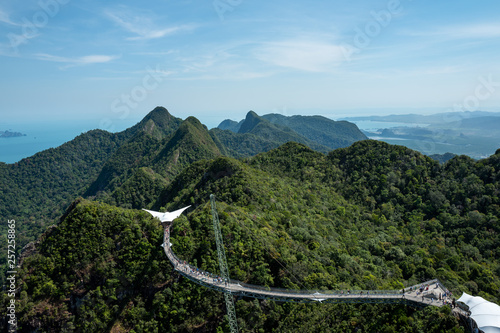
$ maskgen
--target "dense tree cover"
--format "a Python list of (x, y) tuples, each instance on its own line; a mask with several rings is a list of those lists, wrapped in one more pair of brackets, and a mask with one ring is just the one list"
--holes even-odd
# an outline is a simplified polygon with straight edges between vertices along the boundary
[(332, 149), (346, 147), (357, 141), (368, 139), (359, 129), (355, 124), (345, 121), (334, 121), (322, 116), (302, 116), (298, 115), (292, 116), (285, 116), (278, 114), (270, 114), (261, 116), (275, 124), (276, 124), (288, 127), (310, 140), (316, 142)]
[[(2, 193), (0, 197), (0, 247), (6, 250), (7, 220), (16, 219), (16, 246), (18, 250), (29, 242), (37, 238), (54, 220), (62, 214), (71, 201), (75, 199), (75, 194), (82, 193), (85, 189), (95, 178), (103, 165), (118, 147), (126, 138), (124, 133), (116, 134), (95, 130), (83, 134), (57, 148), (50, 149), (36, 154), (30, 158), (26, 158), (15, 164), (8, 164), (0, 163), (0, 181)], [(6, 251), (0, 251), (0, 283), (4, 283), (4, 276), (6, 260)]]
[(245, 121), (243, 120), (242, 120), (238, 122), (228, 119), (227, 119), (223, 121), (217, 126), (218, 129), (225, 130), (229, 130), (236, 133), (239, 131), (241, 124)]
[[(7, 220), (16, 219), (16, 247), (19, 252), (27, 243), (34, 240), (63, 213), (65, 208), (78, 196), (88, 192), (88, 187), (95, 182), (97, 176), (110, 173), (114, 166), (109, 160), (117, 160), (113, 156), (127, 156), (126, 162), (119, 170), (130, 171), (134, 163), (134, 149), (152, 149), (149, 140), (154, 142), (172, 134), (178, 127), (182, 120), (171, 116), (166, 109), (159, 107), (152, 111), (140, 122), (127, 130), (117, 133), (110, 133), (100, 130), (91, 131), (80, 135), (74, 139), (56, 148), (52, 148), (36, 154), (17, 163), (11, 164), (0, 163), (0, 184), (2, 192), (0, 199), (0, 247), (6, 249)], [(6, 259), (6, 251), (0, 251), (0, 283), (4, 284), (4, 279)], [(157, 180), (152, 183), (157, 184)]]
[(441, 163), (444, 163), (448, 161), (454, 157), (456, 156), (456, 154), (450, 153), (447, 153), (443, 154), (433, 154), (428, 156), (435, 160)]
[[(494, 156), (477, 162), (464, 156), (455, 157), (443, 165), (410, 149), (372, 141), (363, 141), (325, 155), (301, 144), (291, 143), (244, 160), (238, 160), (220, 155), (242, 156), (259, 149), (253, 147), (248, 135), (262, 139), (256, 147), (272, 142), (248, 132), (239, 142), (248, 142), (246, 147), (229, 146), (219, 134), (229, 131), (208, 131), (197, 119), (190, 117), (184, 121), (171, 117), (165, 109), (158, 108), (132, 129), (115, 135), (100, 131), (90, 132), (101, 141), (84, 142), (68, 154), (85, 154), (86, 162), (75, 157), (75, 179), (59, 181), (60, 187), (67, 187), (66, 199), (41, 202), (58, 217), (71, 196), (81, 194), (92, 181), (91, 172), (95, 180), (86, 193), (89, 198), (103, 203), (80, 200), (72, 204), (57, 226), (47, 231), (33, 252), (26, 252), (22, 267), (19, 312), (23, 331), (131, 331), (136, 332), (227, 331), (223, 299), (220, 294), (196, 285), (174, 273), (160, 246), (162, 227), (146, 213), (123, 208), (175, 209), (190, 204), (192, 208), (176, 222), (172, 231), (173, 249), (180, 257), (205, 270), (217, 273), (218, 269), (208, 198), (211, 193), (216, 194), (232, 278), (259, 285), (299, 289), (396, 289), (437, 277), (456, 294), (465, 291), (498, 302), (500, 282), (498, 219), (500, 215), (499, 191), (500, 149)], [(239, 325), (243, 332), (265, 331), (400, 332), (461, 332), (448, 308), (417, 310), (400, 306), (280, 304), (268, 301), (241, 299), (236, 302)], [(19, 181), (7, 174), (13, 165), (0, 164), (1, 184), (13, 184), (12, 197), (26, 195), (17, 184), (26, 173), (18, 173)], [(45, 191), (42, 162), (31, 167), (42, 180), (26, 181), (25, 186), (33, 191), (28, 206), (36, 202), (35, 195)], [(103, 151), (101, 143), (110, 144), (109, 152)], [(256, 125), (266, 123), (254, 118)]]
[[(283, 144), (290, 141), (302, 143), (315, 150), (326, 153), (332, 148), (322, 144), (321, 136), (316, 136), (310, 139), (304, 135), (300, 134), (288, 127), (278, 123), (273, 123), (265, 118), (258, 116), (255, 112), (250, 111), (238, 127), (238, 132), (236, 133), (228, 129), (223, 130), (219, 128), (211, 130), (212, 137), (216, 136), (223, 146), (228, 148), (228, 156), (237, 157), (249, 157), (261, 152), (266, 152)], [(339, 135), (349, 140), (347, 133)], [(341, 145), (343, 148), (349, 144)], [(221, 128), (228, 128), (226, 125)]]
[[(324, 155), (299, 144), (291, 143), (243, 161), (223, 157), (195, 162), (181, 172), (164, 190), (141, 188), (144, 197), (138, 202), (132, 187), (125, 191), (123, 201), (132, 205), (149, 202), (147, 208), (174, 210), (190, 203), (193, 207), (173, 225), (171, 242), (177, 255), (202, 269), (216, 273), (218, 266), (208, 198), (210, 193), (216, 193), (231, 277), (245, 282), (266, 286), (300, 289), (396, 289), (437, 277), (458, 296), (462, 290), (498, 302), (499, 295), (498, 234), (498, 191), (500, 154), (478, 162), (465, 157), (456, 157), (444, 165), (409, 149), (373, 141), (364, 141)], [(40, 331), (128, 331), (141, 332), (214, 331), (227, 330), (224, 304), (221, 295), (192, 283), (174, 272), (160, 246), (162, 230), (158, 222), (142, 212), (123, 209), (83, 200), (72, 207), (57, 228), (48, 231), (38, 246), (38, 253), (25, 258), (22, 275), (21, 312), (23, 331), (40, 326)], [(379, 305), (285, 304), (262, 300), (240, 299), (235, 303), (241, 332), (333, 331), (352, 332), (459, 332), (463, 330), (447, 307), (418, 310), (396, 305)], [(143, 168), (138, 179), (152, 173), (148, 168)]]
[[(219, 124), (218, 129), (241, 134), (264, 132), (263, 137), (270, 136), (280, 144), (291, 141), (303, 143), (314, 149), (321, 151), (326, 147), (329, 149), (334, 149), (342, 147), (346, 147), (357, 141), (368, 139), (358, 128), (355, 124), (345, 121), (334, 121), (325, 117), (319, 116), (286, 116), (279, 114), (269, 114), (259, 117), (255, 112), (250, 111), (244, 120), (237, 122), (227, 119)], [(312, 147), (311, 142), (321, 145), (320, 147)], [(289, 138), (283, 141), (283, 137), (279, 136), (286, 136)], [(263, 128), (258, 128), (264, 124)], [(225, 136), (230, 136), (226, 132)], [(253, 154), (246, 156), (253, 156)]]
[[(232, 160), (220, 159), (213, 163), (226, 165), (212, 172), (213, 165), (203, 172), (203, 161), (179, 176), (183, 185), (174, 182), (157, 207), (170, 201), (197, 202), (189, 193), (193, 191), (200, 193), (202, 184), (212, 177), (226, 181), (227, 194), (213, 184), (199, 198), (208, 197), (209, 192), (218, 193), (220, 200), (228, 203), (243, 202), (248, 219), (257, 202), (264, 206), (262, 219), (274, 229), (283, 223), (290, 237), (281, 248), (277, 244), (273, 249), (281, 253), (291, 246), (293, 238), (305, 242), (304, 255), (311, 249), (335, 262), (342, 262), (351, 257), (344, 265), (348, 276), (347, 283), (368, 289), (373, 281), (375, 285), (394, 286), (405, 281), (410, 284), (436, 277), (446, 282), (451, 287), (483, 296), (496, 302), (499, 298), (499, 267), (496, 261), (498, 246), (498, 173), (498, 156), (476, 163), (465, 157), (458, 157), (442, 167), (431, 159), (408, 149), (373, 141), (364, 141), (342, 150), (337, 150), (326, 156), (299, 145), (291, 144), (248, 160), (247, 164), (268, 174), (274, 174), (273, 179), (263, 179), (241, 183), (243, 179), (258, 178), (259, 172), (246, 170)], [(490, 183), (471, 194), (462, 188), (470, 182), (461, 174), (450, 174), (451, 170), (457, 171), (467, 165), (458, 162), (462, 159), (468, 162), (468, 174), (478, 173)], [(355, 278), (352, 270), (362, 261), (369, 271), (369, 279)], [(307, 218), (313, 220), (315, 224), (324, 223), (315, 228), (320, 235), (331, 234), (333, 238), (316, 239), (315, 234), (305, 227)], [(199, 181), (195, 183), (186, 181), (197, 174)], [(243, 172), (246, 176), (234, 177), (238, 172)], [(185, 193), (178, 200), (175, 193)], [(253, 188), (259, 183), (265, 188)], [(314, 255), (305, 255), (310, 261)], [(183, 174), (193, 172), (189, 178)], [(257, 221), (260, 215), (253, 213)], [(314, 273), (312, 266), (307, 272)], [(274, 194), (279, 193), (281, 201)]]
[(195, 287), (174, 273), (160, 246), (163, 236), (163, 227), (146, 212), (126, 210), (79, 199), (72, 207), (60, 224), (46, 232), (37, 248), (37, 252), (24, 259), (23, 269), (19, 276), (23, 280), (19, 297), (18, 316), (20, 323), (18, 331), (62, 332), (85, 331), (89, 332), (122, 331), (133, 326), (136, 332), (173, 332), (185, 330), (190, 326), (195, 326), (222, 316), (220, 306), (214, 306), (212, 311), (206, 311), (211, 305), (220, 303), (220, 294), (207, 292), (201, 287)]
[(128, 141), (121, 145), (115, 154), (111, 156), (103, 167), (98, 177), (88, 189), (85, 194), (86, 197), (98, 195), (102, 192), (111, 192), (117, 188), (130, 177), (137, 172), (139, 168), (152, 165), (155, 157), (177, 132), (183, 120), (171, 116), (166, 109), (158, 107), (150, 113), (138, 124), (131, 129), (138, 128), (143, 130), (135, 130), (133, 135)]
[[(256, 129), (248, 128), (250, 132), (241, 135), (216, 129), (210, 131), (195, 118), (190, 117), (184, 121), (173, 116), (164, 107), (156, 107), (141, 122), (122, 132), (113, 134), (102, 131), (92, 131), (81, 135), (69, 142), (57, 148), (44, 151), (14, 164), (0, 163), (0, 184), (3, 194), (0, 198), (0, 246), (5, 247), (7, 219), (17, 219), (17, 248), (21, 249), (30, 241), (34, 240), (62, 214), (63, 210), (76, 196), (93, 197), (118, 206), (138, 208), (154, 199), (178, 173), (193, 161), (223, 155), (235, 157), (248, 157), (264, 151), (268, 151), (290, 140), (300, 141), (308, 144), (312, 147), (326, 152), (327, 148), (308, 140), (289, 129), (278, 127), (255, 115), (253, 124)], [(146, 199), (142, 193), (135, 193), (129, 189), (150, 187), (151, 191)], [(0, 255), (0, 268), (6, 263), (3, 251)], [(0, 283), (4, 283), (4, 269), (0, 274)]]
[(137, 124), (129, 129), (135, 134), (135, 133), (143, 131), (146, 132), (155, 138), (160, 139), (167, 137), (175, 132), (182, 122), (182, 119), (173, 116), (163, 107), (157, 107), (148, 114), (148, 115)]
[[(172, 135), (159, 140), (143, 132), (139, 137), (135, 137), (120, 148), (118, 152), (107, 162), (98, 178), (84, 195), (88, 197), (95, 196), (100, 200), (123, 207), (132, 208), (140, 208), (152, 201), (181, 170), (195, 161), (205, 158), (212, 158), (222, 154), (205, 127), (195, 117), (190, 117), (183, 121)], [(149, 201), (144, 197), (148, 197)]]
[(214, 128), (209, 132), (213, 139), (217, 144), (221, 151), (225, 151), (224, 155), (236, 158), (250, 157), (262, 152), (266, 152), (280, 146), (279, 142), (272, 141), (262, 138), (257, 135), (250, 133), (235, 133), (229, 130), (225, 130)]
[(158, 197), (168, 184), (167, 180), (150, 168), (145, 167), (141, 167), (117, 189), (109, 196), (102, 200), (117, 206), (128, 208), (134, 208), (139, 209), (146, 206), (152, 202)]
[[(19, 331), (62, 332), (84, 331), (99, 332), (111, 331), (158, 332), (203, 331), (227, 331), (227, 323), (224, 319), (224, 304), (220, 294), (192, 283), (175, 273), (159, 245), (162, 241), (163, 228), (145, 212), (126, 210), (78, 199), (72, 206), (59, 225), (49, 230), (42, 238), (36, 253), (26, 258), (20, 276), (23, 281), (18, 303)], [(396, 332), (417, 332), (424, 329), (447, 332), (457, 331), (456, 322), (447, 309), (432, 309), (418, 310), (396, 306), (344, 305), (317, 304), (313, 305), (283, 304), (266, 301), (240, 299), (236, 304), (241, 332), (268, 331), (286, 332), (291, 331), (311, 332), (324, 331), (367, 331)], [(190, 218), (183, 217), (176, 222), (175, 232), (180, 236), (190, 228)], [(207, 204), (190, 213), (198, 219), (207, 219), (210, 225), (210, 212)], [(179, 253), (188, 253), (187, 243), (180, 239), (174, 244)], [(207, 242), (213, 241), (213, 236), (205, 235), (202, 246), (211, 247)], [(209, 259), (207, 266), (215, 267)]]
[(86, 197), (93, 196), (100, 194), (99, 192), (112, 191), (121, 185), (127, 178), (132, 176), (139, 168), (151, 162), (151, 156), (159, 152), (161, 139), (157, 139), (146, 132), (139, 132), (127, 142), (120, 146), (116, 153), (108, 159), (98, 176), (84, 194)]

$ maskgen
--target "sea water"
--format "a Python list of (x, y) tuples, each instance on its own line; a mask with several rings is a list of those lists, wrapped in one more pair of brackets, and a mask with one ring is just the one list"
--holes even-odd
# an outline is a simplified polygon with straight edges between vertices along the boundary
[(0, 123), (0, 130), (3, 131), (19, 132), (27, 136), (0, 138), (0, 162), (11, 163), (17, 162), (24, 158), (32, 156), (38, 152), (51, 148), (57, 147), (73, 139), (79, 135), (99, 127), (98, 121), (90, 120), (80, 120), (76, 121), (60, 121), (56, 122), (52, 121), (42, 122), (7, 123), (9, 124)]

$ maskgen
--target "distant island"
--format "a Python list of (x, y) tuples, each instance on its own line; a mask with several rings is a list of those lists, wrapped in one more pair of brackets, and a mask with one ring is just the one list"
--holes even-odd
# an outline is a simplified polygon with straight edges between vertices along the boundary
[(0, 138), (5, 138), (18, 137), (25, 136), (27, 135), (19, 132), (12, 132), (8, 130), (5, 131), (0, 131)]

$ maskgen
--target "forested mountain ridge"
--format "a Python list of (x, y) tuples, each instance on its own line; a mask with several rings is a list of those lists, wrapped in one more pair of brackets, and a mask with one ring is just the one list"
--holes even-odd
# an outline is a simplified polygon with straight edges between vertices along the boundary
[(227, 119), (223, 121), (216, 127), (222, 130), (229, 130), (236, 133), (238, 132), (241, 125), (241, 123), (245, 120), (240, 120), (242, 121), (238, 122), (228, 119)]
[(175, 117), (170, 114), (166, 108), (162, 107), (156, 107), (143, 118), (140, 122), (126, 131), (131, 131), (133, 134), (137, 134), (137, 132), (145, 132), (153, 137), (158, 139), (162, 139), (169, 136), (175, 132), (182, 122), (182, 119)]
[(87, 190), (84, 195), (87, 197), (96, 195), (102, 191), (110, 191), (114, 190), (117, 184), (125, 180), (135, 168), (142, 166), (151, 164), (151, 156), (158, 152), (159, 147), (165, 144), (179, 127), (183, 121), (179, 118), (173, 117), (165, 108), (157, 107), (152, 111), (139, 123), (127, 130), (132, 134), (130, 138), (120, 146), (120, 148), (111, 156), (103, 167), (98, 177)]
[[(159, 147), (165, 147), (184, 121), (173, 116), (164, 107), (158, 107), (153, 110), (140, 122), (127, 130), (114, 134), (101, 131), (90, 131), (59, 147), (41, 152), (14, 164), (0, 163), (0, 178), (4, 195), (0, 200), (2, 204), (0, 215), (3, 221), (20, 216), (27, 217), (34, 223), (29, 228), (36, 230), (27, 238), (32, 239), (58, 216), (75, 196), (80, 195), (87, 197), (95, 196), (102, 192), (111, 193), (142, 167), (149, 168), (152, 164), (159, 165), (158, 161), (153, 160), (159, 152)], [(177, 163), (177, 167), (167, 166), (160, 170), (154, 169), (162, 177), (171, 179), (188, 163), (199, 158), (207, 158), (220, 154), (233, 157), (252, 156), (260, 152), (271, 150), (288, 141), (302, 142), (319, 151), (328, 152), (328, 148), (302, 137), (290, 129), (275, 126), (269, 122), (253, 113), (249, 113), (249, 124), (254, 117), (257, 123), (246, 133), (237, 134), (216, 129), (208, 131), (209, 137), (205, 134), (206, 128), (193, 117), (190, 122), (198, 122), (191, 130), (199, 132), (192, 137), (203, 137), (205, 141), (186, 143), (185, 147), (202, 147), (206, 142), (212, 146), (205, 152), (201, 152), (199, 157), (195, 153), (183, 163)], [(161, 155), (165, 164), (176, 159), (166, 155), (174, 153), (165, 151)], [(18, 234), (24, 240), (26, 229)], [(6, 240), (1, 236), (1, 242)], [(6, 227), (2, 221), (1, 226)]]
[[(85, 197), (93, 197), (91, 190), (97, 188), (101, 189), (94, 194), (100, 200), (116, 205), (129, 208), (141, 208), (155, 198), (174, 177), (186, 167), (197, 160), (211, 158), (222, 154), (210, 135), (206, 127), (193, 117), (189, 117), (179, 125), (175, 132), (161, 140), (156, 139), (147, 134), (141, 134), (140, 140), (136, 137), (121, 148), (119, 152), (108, 161), (107, 166), (117, 166), (112, 174), (105, 165), (102, 173), (86, 193)], [(139, 193), (134, 189), (143, 188), (143, 192)], [(131, 201), (132, 197), (136, 198)]]
[[(303, 143), (318, 151), (324, 151), (325, 149), (320, 147), (316, 148), (312, 147), (308, 142), (313, 142), (323, 147), (327, 147), (326, 152), (332, 149), (348, 146), (354, 142), (367, 139), (367, 137), (359, 130), (355, 124), (344, 121), (334, 121), (325, 117), (319, 116), (285, 116), (278, 114), (270, 114), (259, 116), (251, 110), (243, 121), (237, 122), (227, 119), (220, 123), (218, 129), (227, 130), (237, 133), (258, 133), (263, 131), (257, 128), (263, 123), (275, 128), (277, 127), (290, 135), (294, 135), (300, 137), (300, 139), (288, 140)], [(282, 144), (288, 141), (277, 140)], [(275, 130), (272, 132), (280, 132)]]
[[(280, 124), (273, 123), (258, 115), (253, 111), (249, 111), (244, 119), (238, 127), (237, 134), (230, 130), (214, 131), (214, 135), (223, 134), (218, 138), (226, 146), (235, 150), (240, 153), (237, 143), (243, 138), (256, 144), (263, 140), (264, 144), (262, 148), (257, 145), (257, 150), (252, 153), (244, 156), (247, 157), (252, 156), (259, 152), (268, 151), (267, 147), (275, 148), (282, 144), (292, 141), (305, 144), (315, 150), (326, 153), (331, 149), (314, 140), (310, 140), (288, 127)], [(258, 138), (257, 142), (254, 138)]]
[[(0, 199), (0, 231), (5, 231), (7, 219), (18, 219), (17, 240), (18, 250), (31, 241), (35, 240), (64, 210), (75, 197), (80, 195), (90, 198), (94, 197), (116, 205), (123, 204), (127, 207), (140, 207), (156, 197), (179, 172), (190, 163), (199, 159), (223, 155), (238, 157), (250, 156), (276, 147), (281, 143), (251, 134), (245, 134), (243, 139), (215, 131), (210, 131), (195, 118), (191, 116), (185, 120), (172, 116), (164, 107), (157, 107), (146, 115), (142, 121), (130, 128), (119, 133), (109, 133), (100, 130), (90, 131), (59, 147), (47, 150), (13, 164), (0, 163), (0, 176), (3, 195)], [(130, 188), (138, 185), (147, 190), (149, 194), (132, 196)], [(0, 245), (6, 245), (6, 232), (0, 234)], [(7, 263), (3, 253), (0, 257), (0, 267)], [(4, 281), (3, 271), (0, 275), (0, 282)], [(283, 140), (294, 139), (285, 135)]]
[[(173, 249), (179, 257), (205, 270), (216, 273), (218, 269), (208, 196), (216, 193), (231, 277), (259, 285), (298, 289), (395, 289), (437, 277), (456, 294), (465, 291), (498, 303), (500, 296), (499, 227), (500, 150), (488, 159), (476, 162), (463, 156), (456, 157), (443, 165), (407, 148), (371, 141), (363, 141), (325, 155), (300, 144), (291, 143), (242, 161), (222, 156), (193, 162), (187, 167), (146, 207), (171, 211), (191, 203), (192, 208), (174, 223), (172, 234)], [(158, 222), (145, 213), (82, 200), (76, 203), (57, 227), (48, 231), (37, 247), (38, 254), (26, 258), (21, 273), (23, 288), (20, 312), (22, 331), (37, 329), (41, 331), (133, 331), (140, 332), (216, 331), (225, 327), (223, 298), (219, 294), (194, 284), (173, 271), (160, 246), (162, 230)], [(417, 310), (394, 305), (340, 305), (324, 304), (304, 305), (242, 299), (235, 304), (241, 332), (259, 331), (344, 332), (461, 332), (457, 322), (446, 307)]]
[(243, 158), (253, 156), (261, 152), (265, 152), (278, 147), (280, 143), (275, 141), (269, 140), (251, 133), (235, 133), (229, 130), (222, 130), (218, 128), (212, 128), (209, 132), (213, 139), (217, 144), (220, 150), (225, 152), (224, 155), (236, 158)]
[[(127, 139), (129, 133), (123, 132), (114, 134), (99, 130), (95, 130), (82, 134), (57, 148), (49, 149), (36, 154), (17, 163), (11, 164), (0, 163), (0, 185), (2, 193), (0, 197), (0, 247), (7, 249), (7, 220), (16, 220), (16, 247), (18, 251), (30, 241), (35, 240), (51, 224), (78, 195), (83, 193), (88, 185), (95, 179), (104, 164)], [(4, 268), (6, 264), (6, 251), (2, 251), (0, 258), (0, 267)], [(4, 283), (4, 269), (0, 275), (0, 282)]]
[[(147, 115), (141, 122), (130, 128), (118, 133), (111, 133), (100, 130), (93, 130), (78, 136), (74, 139), (56, 148), (52, 148), (38, 153), (13, 164), (0, 163), (0, 187), (2, 191), (0, 198), (0, 246), (6, 249), (7, 235), (7, 220), (16, 220), (16, 248), (19, 252), (27, 243), (34, 240), (63, 213), (66, 207), (78, 196), (88, 192), (88, 187), (94, 183), (99, 174), (103, 174), (102, 170), (113, 156), (134, 137), (141, 137), (150, 136), (158, 139), (171, 135), (180, 123), (181, 119), (172, 117), (165, 108), (158, 107)], [(0, 257), (0, 267), (5, 267), (6, 262), (6, 252), (2, 251)], [(6, 269), (2, 269), (0, 276), (0, 283), (4, 283), (4, 276)], [(131, 149), (122, 155), (130, 157)]]
[[(25, 183), (36, 203), (36, 195), (46, 190), (44, 180), (57, 172), (44, 164), (44, 158), (74, 158), (67, 163), (83, 174), (80, 182), (63, 173), (50, 184), (56, 196), (60, 187), (67, 186), (66, 202), (56, 198), (42, 203), (47, 205), (35, 216), (60, 216), (71, 199), (83, 194), (90, 200), (78, 199), (55, 227), (50, 229), (25, 257), (21, 273), (20, 314), (23, 331), (134, 331), (139, 332), (214, 331), (225, 328), (222, 296), (192, 284), (173, 272), (160, 246), (161, 227), (145, 213), (129, 209), (173, 210), (189, 204), (193, 206), (172, 230), (174, 250), (182, 258), (210, 272), (218, 272), (208, 199), (211, 192), (217, 196), (232, 278), (260, 285), (298, 289), (396, 289), (437, 277), (456, 293), (466, 291), (498, 303), (500, 280), (498, 222), (500, 214), (500, 150), (490, 158), (478, 161), (459, 155), (442, 165), (415, 151), (374, 141), (364, 141), (324, 154), (298, 143), (287, 143), (276, 148), (278, 142), (251, 132), (256, 128), (279, 128), (281, 135), (294, 132), (251, 114), (252, 125), (246, 134), (217, 129), (209, 130), (194, 117), (183, 120), (171, 116), (166, 109), (157, 108), (136, 126), (117, 134), (94, 130), (48, 153), (33, 166), (23, 160), (20, 176), (30, 169), (40, 178)], [(457, 331), (457, 321), (444, 309), (427, 309), (422, 312), (395, 306), (312, 305), (276, 304), (272, 302), (239, 300), (237, 308), (241, 331), (383, 331), (388, 332)], [(22, 194), (8, 172), (16, 166), (0, 164), (0, 175), (13, 189), (13, 198)], [(260, 151), (266, 152), (241, 160), (230, 158), (253, 155)], [(21, 209), (29, 215), (30, 200)], [(19, 243), (28, 240), (20, 230)], [(33, 229), (33, 236), (46, 228)], [(19, 226), (31, 226), (20, 220)]]
[(368, 139), (358, 128), (355, 124), (345, 121), (335, 121), (322, 116), (302, 116), (298, 115), (292, 116), (285, 116), (278, 114), (268, 114), (261, 117), (268, 120), (272, 123), (288, 127), (310, 140), (319, 143), (332, 149), (346, 147), (357, 141)]
[[(171, 116), (165, 108), (157, 107), (146, 116), (141, 122), (130, 128), (118, 133), (111, 133), (100, 130), (89, 131), (58, 147), (46, 150), (13, 164), (0, 163), (0, 185), (3, 194), (0, 198), (0, 246), (6, 248), (7, 234), (6, 230), (7, 220), (16, 219), (16, 247), (19, 252), (27, 243), (34, 240), (63, 213), (65, 209), (77, 196), (98, 191), (90, 189), (99, 175), (109, 174), (113, 175), (113, 167), (119, 170), (125, 170), (131, 168), (128, 164), (123, 166), (109, 165), (114, 156), (120, 155), (132, 165), (135, 149), (144, 149), (152, 147), (151, 143), (172, 135), (182, 120)], [(2, 252), (0, 256), (0, 268), (6, 264), (6, 253)], [(4, 283), (4, 268), (0, 274), (0, 282)], [(107, 181), (111, 182), (113, 177), (108, 177)]]

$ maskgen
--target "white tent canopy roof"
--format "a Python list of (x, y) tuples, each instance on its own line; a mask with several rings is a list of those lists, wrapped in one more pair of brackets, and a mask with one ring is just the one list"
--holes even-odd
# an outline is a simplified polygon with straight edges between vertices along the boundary
[(476, 322), (479, 328), (486, 333), (500, 333), (500, 306), (494, 303), (490, 302), (486, 300), (481, 297), (477, 297), (473, 296), (463, 293), (463, 294), (458, 301), (462, 302), (468, 306), (470, 310), (472, 319)]
[(190, 207), (191, 206), (188, 206), (172, 212), (158, 212), (144, 209), (142, 210), (146, 211), (152, 215), (157, 218), (162, 222), (171, 222), (182, 214), (183, 211)]

